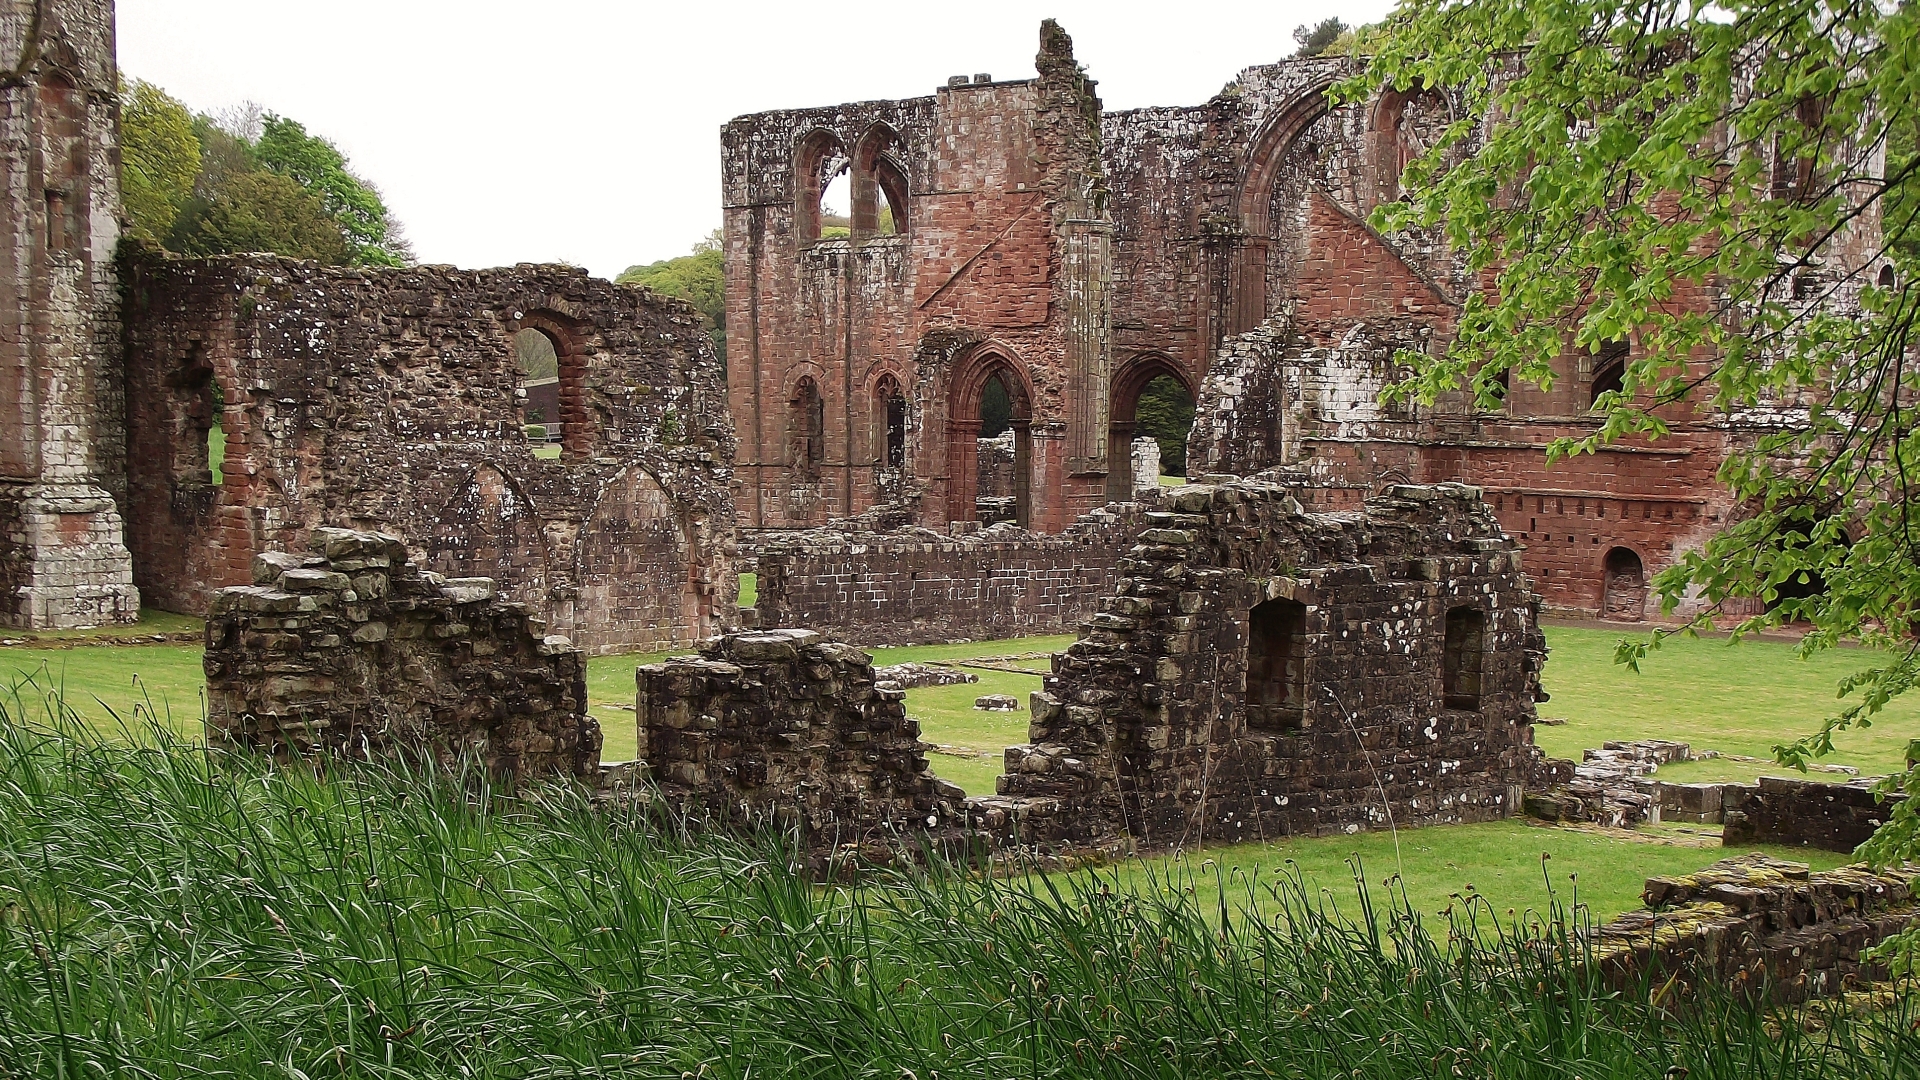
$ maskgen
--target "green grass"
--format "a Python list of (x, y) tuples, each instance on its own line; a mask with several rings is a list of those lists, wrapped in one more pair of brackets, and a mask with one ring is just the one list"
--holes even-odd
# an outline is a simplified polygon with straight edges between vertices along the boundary
[(61, 630), (19, 630), (0, 628), (0, 640), (17, 640), (35, 644), (45, 642), (69, 643), (79, 645), (105, 638), (126, 638), (140, 635), (161, 634), (201, 634), (205, 621), (197, 617), (161, 611), (144, 606), (135, 625), (111, 625), (83, 629)]
[(223, 467), (225, 455), (226, 439), (222, 425), (216, 424), (209, 429), (208, 438), (209, 461), (211, 481), (216, 487), (224, 483)]
[(155, 644), (58, 648), (0, 647), (0, 699), (13, 709), (17, 701), (33, 701), (55, 692), (80, 716), (106, 730), (116, 730), (123, 721), (137, 731), (151, 718), (173, 733), (198, 738), (204, 715), (204, 674), (201, 666), (202, 648), (198, 646)]
[(745, 608), (754, 607), (757, 602), (757, 573), (743, 573), (738, 576), (738, 595), (737, 606)]
[(1691, 1080), (1894, 1080), (1920, 1068), (1913, 995), (1863, 1015), (1837, 1010), (1811, 1031), (1794, 1012), (1770, 1016), (1713, 995), (1673, 1012), (1648, 1007), (1649, 982), (1612, 993), (1589, 966), (1565, 922), (1528, 923), (1485, 904), (1456, 904), (1452, 919), (1418, 921), (1375, 887), (1365, 908), (1351, 886), (1333, 889), (1343, 920), (1315, 889), (1263, 870), (1254, 884), (1213, 858), (1150, 877), (1144, 867), (1004, 881), (957, 874), (868, 874), (856, 888), (814, 888), (771, 840), (682, 839), (631, 806), (595, 806), (570, 786), (532, 786), (508, 796), (474, 773), (417, 775), (378, 764), (318, 773), (166, 744), (142, 748), (0, 722), (0, 1060), (9, 1076), (501, 1078), (565, 1077), (842, 1078), (1176, 1078), (1662, 1080), (1678, 1064)]
[(532, 456), (543, 459), (560, 459), (562, 452), (562, 446), (549, 444), (547, 445), (536, 445), (531, 448)]
[(1166, 474), (1162, 474), (1158, 479), (1159, 485), (1163, 487), (1173, 487), (1182, 486), (1188, 483), (1188, 478), (1185, 476), (1178, 476)]
[[(1672, 640), (1642, 663), (1639, 676), (1612, 662), (1614, 645), (1626, 636), (1615, 630), (1549, 627), (1546, 634), (1552, 651), (1543, 682), (1553, 699), (1538, 706), (1541, 716), (1567, 718), (1565, 726), (1536, 726), (1536, 740), (1550, 755), (1578, 759), (1582, 748), (1598, 747), (1606, 740), (1655, 737), (1686, 741), (1696, 748), (1768, 759), (1773, 746), (1812, 731), (1843, 704), (1835, 697), (1839, 678), (1872, 664), (1875, 653), (1853, 648), (1832, 649), (1802, 662), (1791, 643), (1751, 640), (1732, 646), (1718, 639)], [(1897, 699), (1869, 728), (1839, 736), (1832, 763), (1857, 766), (1866, 774), (1884, 774), (1899, 766), (1908, 740), (1920, 736), (1920, 696)], [(1749, 780), (1761, 774), (1780, 775), (1786, 770), (1776, 764), (1705, 761), (1662, 767), (1660, 777), (1677, 781)]]

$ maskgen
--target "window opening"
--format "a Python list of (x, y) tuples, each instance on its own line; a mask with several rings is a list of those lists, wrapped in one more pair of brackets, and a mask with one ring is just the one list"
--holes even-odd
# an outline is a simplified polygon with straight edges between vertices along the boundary
[(522, 429), (536, 457), (557, 458), (561, 455), (562, 432), (558, 350), (553, 339), (539, 329), (525, 327), (514, 334), (511, 341), (518, 381), (517, 394)]
[(1599, 351), (1595, 360), (1590, 388), (1589, 409), (1596, 408), (1603, 393), (1623, 391), (1624, 374), (1631, 347), (1626, 339), (1606, 342)]
[(1443, 651), (1443, 702), (1449, 708), (1474, 710), (1481, 705), (1485, 627), (1485, 614), (1479, 608), (1457, 607), (1448, 611), (1445, 619)]
[(823, 191), (820, 203), (820, 239), (845, 239), (851, 235), (851, 179), (847, 169), (843, 164), (839, 170), (829, 181)]
[(1895, 285), (1895, 272), (1893, 266), (1889, 264), (1882, 267), (1879, 272), (1877, 282), (1879, 287), (1883, 289), (1892, 289)]
[(171, 406), (173, 426), (172, 469), (176, 483), (203, 485), (223, 483), (224, 434), (219, 425), (219, 413), (225, 402), (222, 390), (214, 378), (211, 364), (205, 356), (203, 343), (193, 342), (178, 368), (166, 381), (173, 392)]
[(1646, 595), (1646, 580), (1643, 564), (1638, 554), (1627, 548), (1613, 548), (1607, 553), (1604, 564), (1605, 579), (1602, 618), (1619, 621), (1639, 621), (1643, 618)]
[(813, 379), (804, 375), (797, 384), (795, 395), (790, 404), (790, 460), (793, 465), (811, 467), (824, 459), (824, 402)]
[(890, 467), (899, 467), (904, 463), (907, 413), (906, 400), (896, 384), (889, 378), (882, 383), (881, 395), (884, 411), (884, 462)]
[(1306, 657), (1306, 606), (1290, 599), (1278, 598), (1256, 605), (1249, 614), (1246, 708), (1249, 726), (1299, 731), (1304, 725), (1307, 700)]

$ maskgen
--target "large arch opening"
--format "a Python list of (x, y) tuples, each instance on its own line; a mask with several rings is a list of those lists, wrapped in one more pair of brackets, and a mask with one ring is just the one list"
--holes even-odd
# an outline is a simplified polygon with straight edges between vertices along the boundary
[(1326, 80), (1304, 88), (1298, 97), (1270, 121), (1255, 140), (1249, 155), (1236, 207), (1243, 231), (1237, 256), (1231, 260), (1227, 319), (1215, 336), (1245, 333), (1258, 327), (1268, 316), (1268, 261), (1274, 240), (1272, 205), (1277, 187), (1289, 170), (1285, 167), (1295, 144), (1310, 126), (1327, 114), (1327, 92), (1333, 81)]
[(1616, 547), (1607, 552), (1603, 563), (1604, 585), (1602, 608), (1602, 618), (1617, 621), (1641, 621), (1644, 617), (1647, 583), (1643, 562), (1638, 554), (1626, 547)]
[[(1026, 528), (1031, 527), (1031, 448), (1032, 394), (1025, 372), (1009, 354), (991, 346), (972, 353), (957, 366), (948, 389), (949, 521), (979, 521), (984, 510)], [(1006, 494), (981, 494), (993, 485), (993, 477), (981, 475), (982, 439), (1006, 437), (1011, 446)], [(983, 504), (982, 499), (1008, 501)]]
[(1194, 392), (1185, 372), (1164, 355), (1148, 353), (1129, 360), (1116, 375), (1110, 396), (1108, 444), (1109, 452), (1107, 495), (1109, 501), (1130, 501), (1137, 486), (1146, 483), (1147, 477), (1136, 477), (1134, 467), (1134, 442), (1141, 437), (1154, 438), (1159, 456), (1158, 474), (1151, 479), (1157, 484), (1159, 475), (1186, 476), (1187, 439), (1194, 416)]
[[(562, 458), (576, 463), (591, 456), (593, 440), (587, 417), (584, 358), (574, 323), (558, 313), (545, 310), (525, 313), (510, 325), (509, 350), (517, 381), (515, 412), (509, 422), (522, 426), (537, 456)], [(532, 420), (532, 413), (537, 407), (541, 420)], [(534, 426), (544, 429), (535, 439)]]

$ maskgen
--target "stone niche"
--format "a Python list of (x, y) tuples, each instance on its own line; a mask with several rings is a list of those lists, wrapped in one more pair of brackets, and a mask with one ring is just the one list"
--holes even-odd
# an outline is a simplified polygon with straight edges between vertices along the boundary
[(254, 584), (221, 589), (210, 604), (204, 664), (208, 690), (207, 739), (267, 751), (284, 760), (318, 754), (361, 757), (390, 752), (417, 753), (451, 764), (468, 757), (506, 776), (567, 775), (597, 783), (602, 736), (598, 724), (586, 711), (584, 657), (565, 637), (550, 635), (524, 604), (500, 598), (488, 578), (447, 579), (409, 564), (406, 544), (392, 535), (319, 528), (311, 533), (311, 555), (267, 551), (253, 559)]
[(930, 773), (917, 722), (904, 715), (904, 690), (877, 685), (870, 656), (854, 647), (824, 641), (810, 630), (776, 630), (732, 635), (704, 644), (700, 654), (638, 668), (636, 705), (639, 752), (648, 777), (673, 811), (735, 826), (795, 829), (817, 860), (849, 852), (873, 862), (917, 854), (928, 841), (952, 851), (967, 823), (962, 791)]
[(1537, 624), (1538, 598), (1520, 567), (1520, 550), (1501, 530), (1473, 487), (1395, 487), (1357, 512), (1310, 513), (1283, 487), (1251, 482), (1172, 489), (1120, 563), (1120, 583), (1033, 696), (1030, 744), (1009, 748), (998, 797), (976, 801), (976, 817), (1003, 842), (1102, 846), (1116, 839), (1151, 847), (1499, 819), (1519, 812), (1526, 775), (1537, 754), (1531, 728), (1546, 644)]

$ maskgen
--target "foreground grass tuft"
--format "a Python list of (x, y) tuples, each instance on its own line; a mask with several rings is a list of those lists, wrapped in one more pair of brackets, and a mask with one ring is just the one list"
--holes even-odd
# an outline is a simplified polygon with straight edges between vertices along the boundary
[(1305, 1077), (1659, 1078), (1681, 1064), (1692, 1080), (1764, 1077), (1893, 1078), (1920, 1070), (1912, 1001), (1862, 1016), (1835, 1015), (1813, 1032), (1718, 999), (1673, 1016), (1648, 1007), (1646, 987), (1610, 996), (1572, 963), (1564, 909), (1509, 922), (1482, 903), (1461, 902), (1438, 939), (1380, 891), (1355, 893), (1341, 919), (1293, 879), (1219, 878), (1204, 904), (1184, 883), (1096, 874), (991, 881), (950, 870), (876, 875), (845, 889), (816, 889), (791, 872), (778, 840), (693, 839), (632, 813), (596, 810), (572, 787), (495, 788), (484, 775), (369, 766), (317, 772), (191, 748), (156, 730), (139, 740), (105, 740), (57, 710), (25, 725), (14, 702), (0, 725), (0, 1069), (10, 1076), (480, 1077)]

